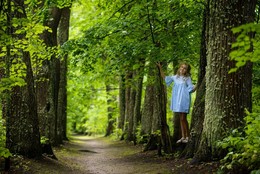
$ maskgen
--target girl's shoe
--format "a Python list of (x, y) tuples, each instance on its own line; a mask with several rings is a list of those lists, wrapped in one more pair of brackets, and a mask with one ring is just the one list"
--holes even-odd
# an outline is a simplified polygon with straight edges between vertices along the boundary
[(176, 142), (176, 143), (180, 143), (184, 141), (186, 139), (183, 137)]
[(186, 138), (182, 140), (182, 143), (188, 143), (189, 139), (187, 136)]

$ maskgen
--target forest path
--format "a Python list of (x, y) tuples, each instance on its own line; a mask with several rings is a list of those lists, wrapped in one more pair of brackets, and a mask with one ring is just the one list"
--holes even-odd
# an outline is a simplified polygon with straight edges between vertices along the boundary
[(55, 149), (55, 153), (58, 159), (63, 163), (72, 168), (76, 169), (76, 173), (82, 172), (88, 174), (160, 174), (158, 173), (165, 174), (172, 173), (167, 164), (162, 162), (165, 161), (161, 158), (158, 158), (155, 153), (148, 152), (146, 153), (142, 152), (142, 148), (139, 146), (135, 146), (127, 143), (123, 141), (114, 141), (110, 139), (102, 137), (95, 138), (91, 137), (81, 136), (74, 136), (71, 141), (65, 144), (64, 148)]
[(174, 158), (166, 155), (163, 157), (158, 157), (156, 150), (154, 151), (142, 152), (142, 146), (135, 146), (131, 143), (127, 143), (124, 141), (114, 141), (108, 138), (102, 137), (92, 137), (75, 135), (71, 137), (70, 141), (66, 142), (62, 146), (54, 148), (54, 152), (58, 160), (56, 160), (46, 157), (37, 160), (27, 159), (26, 158), (16, 159), (15, 167), (11, 173), (20, 174), (74, 174), (198, 174), (212, 174), (216, 172), (218, 167), (218, 163), (205, 163), (195, 166), (189, 165), (189, 159), (184, 159)]

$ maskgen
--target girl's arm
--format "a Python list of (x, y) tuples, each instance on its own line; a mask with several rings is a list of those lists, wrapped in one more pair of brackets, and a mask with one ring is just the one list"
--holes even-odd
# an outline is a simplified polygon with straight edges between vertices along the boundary
[(188, 89), (190, 93), (194, 92), (196, 90), (197, 86), (198, 85), (193, 85), (191, 79), (191, 78), (190, 76), (187, 80)]
[(166, 85), (168, 86), (174, 81), (174, 77), (172, 76), (165, 76), (164, 71), (163, 72), (161, 64), (157, 63), (157, 65), (159, 69), (161, 77), (165, 80)]
[(159, 67), (160, 74), (163, 79), (165, 79), (165, 74), (162, 69), (162, 67), (160, 63), (157, 63), (158, 69)]

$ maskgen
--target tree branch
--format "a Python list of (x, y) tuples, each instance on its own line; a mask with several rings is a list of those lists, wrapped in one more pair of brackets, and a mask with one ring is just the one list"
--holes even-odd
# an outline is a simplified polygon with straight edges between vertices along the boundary
[(110, 18), (108, 19), (111, 19), (116, 13), (120, 11), (124, 8), (129, 4), (135, 1), (133, 0), (130, 1), (125, 4), (112, 14)]

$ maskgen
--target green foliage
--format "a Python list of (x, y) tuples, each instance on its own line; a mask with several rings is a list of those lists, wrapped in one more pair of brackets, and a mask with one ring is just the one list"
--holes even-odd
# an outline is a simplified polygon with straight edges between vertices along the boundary
[(137, 126), (135, 135), (136, 137), (136, 142), (137, 144), (141, 144), (145, 141), (144, 138), (145, 137), (148, 135), (142, 135), (141, 132), (141, 124), (137, 124), (139, 125)]
[[(238, 68), (242, 67), (248, 62), (254, 62), (255, 64), (253, 71), (253, 87), (252, 91), (253, 113), (247, 112), (247, 116), (245, 118), (246, 125), (242, 132), (237, 129), (233, 130), (232, 134), (226, 138), (222, 141), (218, 143), (219, 146), (228, 151), (228, 152), (224, 159), (221, 160), (222, 164), (222, 170), (225, 171), (251, 171), (251, 173), (260, 173), (260, 157), (260, 113), (259, 100), (260, 96), (259, 79), (259, 66), (260, 46), (259, 42), (260, 24), (250, 23), (238, 27), (233, 29), (233, 33), (238, 35), (237, 40), (232, 46), (233, 50), (230, 55), (231, 59), (236, 61), (236, 67), (231, 69), (230, 72), (236, 72)], [(254, 35), (254, 37), (251, 36)]]
[[(174, 3), (168, 3), (164, 1), (157, 1), (157, 6), (153, 8), (153, 3), (149, 2), (137, 1), (123, 4), (123, 2), (116, 2), (112, 3), (107, 7), (103, 4), (107, 1), (103, 1), (102, 7), (106, 9), (101, 12), (97, 9), (89, 9), (97, 16), (90, 15), (90, 19), (87, 18), (89, 17), (83, 18), (86, 23), (81, 23), (82, 29), (84, 26), (84, 36), (76, 41), (76, 50), (74, 47), (74, 57), (78, 62), (79, 58), (83, 61), (85, 65), (90, 65), (96, 62), (96, 59), (110, 59), (108, 66), (110, 68), (118, 67), (120, 71), (124, 71), (126, 66), (130, 67), (138, 64), (138, 60), (143, 57), (152, 61), (164, 60), (168, 61), (184, 59), (190, 62), (195, 63), (198, 56), (200, 28), (200, 24), (198, 21), (203, 7), (194, 3), (191, 5), (181, 5), (182, 1)], [(151, 25), (155, 28), (151, 31), (150, 25)], [(94, 0), (92, 7), (97, 3)], [(89, 1), (87, 8), (91, 6)], [(146, 20), (150, 17), (150, 23)], [(101, 13), (100, 17), (96, 17)]]
[[(111, 137), (116, 140), (120, 140), (123, 134), (123, 130), (121, 129), (116, 128), (116, 129), (115, 128), (111, 136)], [(116, 125), (114, 126), (116, 127)]]
[(253, 112), (258, 113), (260, 113), (260, 99), (259, 101), (260, 97), (260, 88), (258, 85), (257, 87), (253, 87), (252, 92), (253, 96), (252, 94), (253, 109)]
[(7, 78), (2, 78), (0, 81), (0, 93), (1, 93), (6, 90), (10, 90), (13, 88), (11, 87), (18, 86), (24, 86), (25, 84), (25, 83), (24, 79), (17, 77), (12, 77), (14, 76)]
[[(105, 93), (98, 90), (104, 88), (106, 83), (118, 86), (118, 77), (126, 72), (138, 70), (142, 66), (142, 62), (146, 61), (145, 66), (158, 61), (174, 62), (176, 64), (181, 60), (186, 60), (196, 68), (199, 56), (201, 21), (203, 8), (203, 3), (185, 0), (169, 1), (116, 1), (99, 0), (87, 1), (77, 0), (72, 7), (70, 41), (65, 44), (64, 49), (70, 54), (69, 59), (68, 102), (68, 112), (70, 128), (76, 125), (71, 122), (77, 121), (76, 130), (80, 132), (91, 132), (98, 123), (94, 120), (98, 117), (100, 126), (106, 124), (105, 116), (107, 115), (105, 97)], [(146, 75), (147, 71), (146, 66), (143, 72), (138, 72), (135, 79), (125, 83), (128, 85), (136, 85), (135, 80), (138, 79), (138, 75)], [(118, 91), (114, 90), (115, 96), (118, 95)], [(122, 134), (116, 131), (117, 136)], [(172, 112), (168, 113), (172, 118)], [(100, 130), (105, 130), (103, 126)], [(118, 116), (117, 112), (114, 117)]]
[[(230, 54), (231, 60), (235, 60), (236, 62), (236, 67), (231, 69), (229, 73), (234, 72), (239, 68), (245, 65), (247, 61), (255, 62), (259, 62), (260, 50), (260, 24), (250, 23), (249, 24), (245, 24), (235, 28), (232, 30), (234, 34), (238, 34), (238, 36), (236, 42), (232, 44), (233, 51)], [(254, 35), (254, 37), (251, 36)]]
[(0, 157), (2, 157), (7, 158), (11, 156), (11, 155), (10, 151), (6, 148), (5, 147), (5, 142), (6, 138), (5, 135), (5, 131), (4, 120), (2, 119), (0, 119)]
[(7, 35), (5, 30), (7, 29), (6, 26), (7, 21), (6, 16), (8, 14), (0, 13), (0, 23), (4, 24), (1, 31), (0, 40), (0, 46), (1, 50), (0, 57), (0, 68), (4, 70), (5, 78), (1, 78), (0, 83), (0, 93), (6, 90), (10, 90), (13, 86), (22, 86), (26, 85), (24, 79), (26, 75), (26, 70), (27, 68), (24, 62), (23, 57), (23, 52), (29, 52), (35, 76), (39, 73), (38, 71), (42, 65), (43, 61), (51, 58), (52, 55), (57, 53), (57, 49), (48, 47), (44, 44), (42, 39), (40, 35), (45, 31), (51, 32), (50, 28), (43, 26), (42, 19), (44, 9), (39, 8), (39, 2), (27, 0), (25, 3), (27, 6), (22, 9), (22, 7), (12, 6), (12, 10), (15, 11), (16, 10), (25, 16), (20, 18), (13, 17), (10, 22), (12, 26), (13, 33), (11, 35)]
[(43, 136), (41, 136), (41, 141), (40, 139), (41, 144), (48, 144), (49, 143), (49, 139), (47, 137)]
[(260, 163), (260, 157), (259, 159), (260, 153), (260, 114), (258, 113), (247, 113), (247, 116), (245, 117), (246, 125), (243, 132), (238, 131), (237, 129), (233, 130), (232, 134), (231, 135), (220, 142), (217, 144), (222, 148), (228, 150), (228, 153), (225, 158), (221, 160), (222, 164), (221, 170), (233, 170), (235, 171), (244, 168), (248, 169), (250, 171), (259, 169)]
[(107, 118), (107, 114), (106, 95), (105, 88), (104, 84), (99, 81), (96, 75), (90, 72), (87, 74), (83, 73), (74, 66), (69, 66), (70, 70), (68, 76), (68, 107), (67, 111), (68, 117), (68, 127), (71, 132), (76, 132), (83, 133), (91, 135), (92, 134), (100, 134), (105, 133)]

